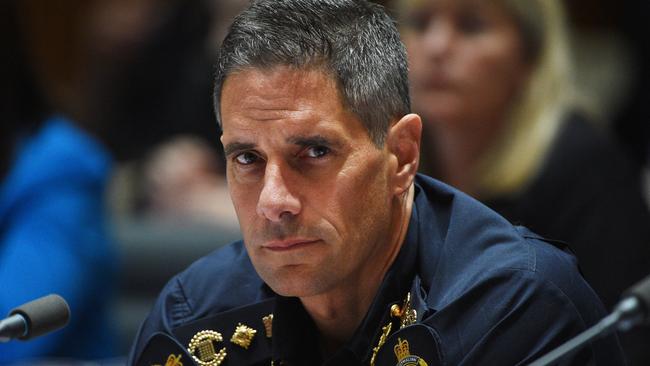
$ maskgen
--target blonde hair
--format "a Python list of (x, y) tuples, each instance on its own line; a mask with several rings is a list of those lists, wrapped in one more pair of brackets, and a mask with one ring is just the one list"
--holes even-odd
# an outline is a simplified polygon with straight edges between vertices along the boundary
[(557, 0), (500, 0), (506, 10), (513, 15), (521, 30), (522, 40), (529, 51), (533, 67), (526, 87), (513, 103), (509, 116), (509, 120), (478, 164), (475, 177), (480, 196), (486, 198), (506, 193), (516, 192), (526, 187), (539, 170), (558, 130), (565, 119), (567, 110), (577, 104), (577, 98), (571, 78), (572, 72), (565, 18), (562, 6)]

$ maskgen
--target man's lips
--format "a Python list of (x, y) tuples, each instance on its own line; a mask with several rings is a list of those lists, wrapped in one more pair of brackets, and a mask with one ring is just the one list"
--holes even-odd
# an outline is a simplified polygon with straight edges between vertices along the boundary
[(305, 239), (299, 238), (301, 239), (294, 239), (278, 241), (273, 241), (265, 243), (261, 248), (267, 249), (273, 251), (287, 251), (301, 248), (315, 243), (319, 241), (319, 239), (309, 239), (305, 238)]

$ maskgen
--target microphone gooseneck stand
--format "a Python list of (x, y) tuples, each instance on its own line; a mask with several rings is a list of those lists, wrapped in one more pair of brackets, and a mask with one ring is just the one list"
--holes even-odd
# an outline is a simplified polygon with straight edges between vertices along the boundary
[(561, 360), (572, 355), (583, 347), (587, 343), (601, 337), (608, 335), (615, 330), (625, 332), (649, 320), (650, 320), (650, 275), (628, 290), (622, 301), (620, 301), (611, 314), (601, 320), (596, 324), (529, 365), (532, 366), (545, 366), (552, 365)]

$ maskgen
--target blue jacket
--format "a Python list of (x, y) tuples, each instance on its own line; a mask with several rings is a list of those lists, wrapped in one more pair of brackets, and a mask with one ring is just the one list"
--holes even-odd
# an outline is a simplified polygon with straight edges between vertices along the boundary
[(19, 144), (15, 160), (0, 187), (0, 315), (4, 316), (13, 308), (23, 303), (51, 293), (58, 293), (66, 299), (71, 309), (71, 322), (65, 329), (27, 342), (14, 341), (0, 345), (0, 365), (15, 361), (52, 356), (88, 359), (114, 355), (113, 339), (108, 331), (107, 309), (113, 290), (116, 265), (116, 257), (107, 234), (104, 195), (111, 165), (110, 157), (100, 144), (61, 117), (48, 119), (34, 135), (28, 136)]
[[(606, 314), (600, 301), (579, 273), (575, 258), (558, 243), (547, 242), (524, 228), (515, 226), (475, 200), (433, 179), (419, 175), (416, 180), (415, 200), (406, 238), (400, 253), (387, 273), (365, 318), (351, 339), (335, 354), (326, 359), (321, 355), (315, 326), (298, 299), (276, 295), (257, 275), (241, 242), (236, 242), (201, 259), (168, 283), (140, 330), (130, 356), (130, 364), (154, 361), (164, 364), (168, 355), (191, 357), (183, 348), (189, 348), (198, 360), (209, 359), (206, 349), (225, 350), (224, 365), (268, 365), (271, 359), (278, 365), (368, 365), (371, 361), (378, 365), (415, 364), (421, 360), (430, 365), (507, 365), (528, 364), (598, 321)], [(624, 363), (616, 335), (592, 344), (573, 359), (571, 364), (584, 364), (594, 359), (597, 365), (619, 365)], [(231, 338), (240, 323), (256, 330), (248, 349), (232, 342)], [(263, 318), (273, 313), (270, 335)], [(223, 339), (211, 338), (203, 330), (217, 331)], [(170, 348), (150, 347), (154, 344), (162, 345), (160, 338), (166, 338)], [(213, 345), (200, 351), (200, 343)], [(173, 340), (180, 348), (171, 346)]]

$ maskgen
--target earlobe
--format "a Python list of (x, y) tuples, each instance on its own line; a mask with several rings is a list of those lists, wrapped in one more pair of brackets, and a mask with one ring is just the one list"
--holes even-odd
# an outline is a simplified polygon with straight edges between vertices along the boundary
[(422, 126), (421, 118), (416, 114), (408, 114), (403, 117), (392, 125), (387, 136), (387, 141), (389, 152), (396, 158), (397, 164), (393, 177), (395, 194), (401, 194), (409, 189), (413, 181), (419, 165), (420, 145)]

